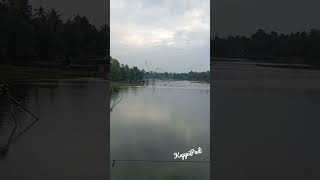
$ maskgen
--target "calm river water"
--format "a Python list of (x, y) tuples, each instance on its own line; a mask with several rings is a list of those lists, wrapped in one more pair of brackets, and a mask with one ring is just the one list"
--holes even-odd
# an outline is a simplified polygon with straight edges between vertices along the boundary
[(181, 163), (171, 162), (148, 162), (149, 160), (172, 161), (182, 161), (180, 160), (175, 160), (173, 154), (175, 152), (185, 153), (192, 149), (202, 148), (202, 153), (190, 157), (186, 160), (195, 161), (210, 161), (210, 85), (206, 83), (199, 83), (187, 81), (156, 81), (155, 85), (151, 85), (144, 87), (121, 89), (117, 92), (119, 97), (112, 101), (119, 101), (110, 114), (111, 121), (110, 125), (111, 135), (111, 163), (115, 160), (130, 160), (128, 161), (115, 161), (114, 165), (111, 169), (111, 180), (123, 180), (127, 179), (136, 180), (149, 179), (184, 180), (188, 179), (192, 180), (197, 179), (205, 180), (210, 178), (210, 167), (209, 163), (199, 163), (185, 162)]
[[(6, 156), (0, 158), (0, 180), (19, 180), (23, 179), (30, 180), (73, 180), (71, 179), (84, 180), (92, 179), (97, 180), (107, 180), (107, 140), (109, 113), (109, 103), (108, 99), (109, 87), (107, 81), (93, 80), (44, 80), (42, 81), (33, 81), (23, 82), (13, 85), (12, 95), (21, 102), (41, 119), (28, 131), (10, 146), (9, 151)], [(14, 124), (8, 106), (6, 96), (0, 96), (0, 148), (4, 146), (12, 130)], [(13, 106), (13, 114), (17, 121), (19, 133), (34, 120), (30, 116), (18, 107)]]
[[(20, 180), (25, 179), (42, 180), (73, 179), (82, 180), (89, 179), (102, 180), (109, 179), (106, 174), (111, 170), (111, 180), (130, 179), (164, 179), (171, 180), (199, 179), (204, 180), (209, 179), (209, 163), (143, 162), (128, 161), (130, 162), (116, 161), (113, 167), (107, 169), (108, 150), (107, 145), (108, 139), (109, 103), (108, 99), (109, 87), (107, 81), (91, 80), (45, 80), (22, 82), (12, 85), (12, 95), (41, 119), (32, 128), (11, 144), (8, 154), (0, 157), (0, 179)], [(209, 161), (210, 150), (209, 146), (210, 132), (209, 121), (210, 93), (209, 84), (184, 81), (157, 81), (154, 86), (123, 89), (118, 89), (119, 103), (112, 109), (110, 124), (111, 151), (110, 166), (114, 160), (143, 160), (180, 161), (173, 158), (173, 152), (185, 153), (192, 149), (202, 148), (202, 153), (186, 159), (192, 161)], [(34, 120), (27, 113), (15, 106), (11, 109), (8, 105), (6, 96), (1, 96), (0, 103), (0, 146), (4, 146), (14, 126), (14, 117), (17, 121), (18, 131), (22, 130)], [(9, 112), (13, 112), (13, 118)]]

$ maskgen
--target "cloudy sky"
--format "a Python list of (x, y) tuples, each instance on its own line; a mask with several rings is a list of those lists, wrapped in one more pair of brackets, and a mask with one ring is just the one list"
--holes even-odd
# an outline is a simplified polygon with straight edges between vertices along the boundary
[(81, 16), (86, 16), (89, 20), (90, 22), (98, 26), (104, 24), (109, 24), (109, 5), (108, 0), (29, 0), (30, 5), (34, 6), (32, 7), (37, 9), (40, 5), (41, 6), (48, 10), (53, 9), (57, 10), (61, 16), (65, 19), (67, 19), (71, 18), (76, 14), (83, 15)]
[[(149, 64), (154, 68), (159, 67), (167, 71), (174, 71), (183, 72), (191, 70), (208, 70), (209, 48), (209, 10), (211, 15), (211, 34), (220, 36), (237, 35), (249, 35), (255, 32), (259, 28), (287, 33), (299, 31), (306, 31), (312, 28), (316, 28), (320, 29), (319, 12), (320, 0), (212, 0), (209, 6), (209, 0), (110, 0), (111, 8), (111, 52), (114, 57), (119, 59), (123, 63), (145, 68), (145, 61), (148, 60)], [(97, 25), (109, 23), (109, 1), (104, 0), (30, 0), (30, 3), (36, 7), (41, 5), (49, 9), (53, 8), (58, 10), (63, 17), (68, 18), (75, 14), (80, 14), (88, 17), (91, 22)], [(209, 9), (211, 4), (211, 12)]]
[(147, 62), (152, 70), (160, 67), (160, 71), (175, 72), (204, 71), (209, 70), (210, 54), (210, 0), (110, 0), (110, 7), (111, 49), (111, 56), (117, 59), (122, 63), (131, 66), (136, 66), (142, 69), (148, 70), (146, 63)]
[(259, 27), (268, 31), (274, 30), (279, 32), (288, 33), (300, 31), (307, 31), (313, 28), (320, 28), (320, 20), (319, 22), (320, 13), (319, 9), (320, 5), (320, 0), (212, 0), (212, 6), (211, 10), (212, 16), (211, 30), (214, 35), (224, 36), (233, 35), (248, 35), (254, 33)]

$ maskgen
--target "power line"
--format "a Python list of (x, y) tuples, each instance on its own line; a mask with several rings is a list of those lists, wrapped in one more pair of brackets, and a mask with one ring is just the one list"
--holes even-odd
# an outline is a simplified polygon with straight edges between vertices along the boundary
[(113, 160), (112, 167), (115, 167), (116, 163), (116, 161), (123, 162), (144, 162), (159, 163), (210, 163), (210, 161), (177, 161), (161, 160)]

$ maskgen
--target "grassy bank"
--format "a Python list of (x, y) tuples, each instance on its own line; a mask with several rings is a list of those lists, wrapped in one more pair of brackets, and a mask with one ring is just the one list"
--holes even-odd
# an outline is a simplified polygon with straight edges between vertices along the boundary
[(38, 79), (70, 79), (84, 77), (98, 77), (98, 75), (96, 71), (92, 71), (76, 69), (65, 69), (54, 68), (36, 67), (22, 66), (4, 65), (0, 65), (0, 80), (17, 80)]

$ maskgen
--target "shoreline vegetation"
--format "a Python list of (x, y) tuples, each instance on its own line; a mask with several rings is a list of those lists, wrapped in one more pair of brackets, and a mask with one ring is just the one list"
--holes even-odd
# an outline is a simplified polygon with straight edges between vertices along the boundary
[(202, 72), (195, 72), (191, 71), (188, 73), (178, 73), (158, 72), (154, 72), (152, 71), (148, 72), (140, 69), (134, 66), (132, 68), (127, 65), (122, 64), (121, 65), (117, 59), (111, 58), (110, 67), (110, 72), (108, 76), (110, 81), (112, 82), (112, 87), (118, 88), (127, 87), (139, 87), (149, 83), (149, 81), (156, 80), (185, 80), (197, 82), (210, 82), (210, 71)]
[(0, 1), (0, 73), (0, 79), (4, 80), (21, 79), (28, 79), (32, 78), (39, 79), (51, 78), (62, 79), (66, 78), (99, 77), (98, 71), (103, 66), (108, 70), (109, 62), (109, 25), (104, 24), (100, 25), (92, 25), (86, 17), (76, 14), (72, 17), (67, 19), (59, 14), (59, 12), (53, 9), (47, 10), (42, 7), (34, 8), (28, 4), (28, 1), (17, 2), (9, 0), (7, 1)]
[(320, 30), (316, 29), (312, 29), (309, 31), (298, 32), (285, 34), (273, 31), (269, 32), (269, 33), (262, 29), (258, 29), (255, 33), (249, 36), (240, 36), (242, 35), (223, 37), (216, 36), (211, 39), (211, 52), (213, 57), (212, 60), (222, 57), (226, 59), (230, 58), (235, 60), (248, 59), (252, 62), (263, 63), (273, 63), (279, 67), (315, 67), (320, 66)]
[[(202, 72), (175, 73), (151, 71), (147, 72), (136, 67), (131, 67), (119, 63), (119, 61), (109, 56), (110, 44), (110, 30), (109, 25), (103, 25), (99, 26), (91, 24), (85, 16), (75, 15), (68, 19), (62, 18), (58, 11), (53, 9), (47, 10), (42, 7), (34, 8), (27, 3), (22, 3), (16, 4), (11, 1), (0, 1), (0, 80), (47, 79), (58, 79), (92, 77), (103, 77), (110, 81), (115, 82), (115, 86), (134, 85), (141, 84), (148, 79), (171, 80), (182, 80), (210, 82), (210, 71)], [(242, 62), (243, 59), (255, 63), (267, 63), (260, 65), (266, 67), (293, 68), (320, 70), (320, 30), (312, 29), (307, 32), (301, 32), (285, 34), (272, 31), (269, 33), (260, 29), (250, 36), (231, 36), (222, 38), (217, 36), (211, 39), (211, 52), (213, 56), (210, 60), (221, 59), (227, 59)], [(100, 71), (103, 67), (105, 71)]]

